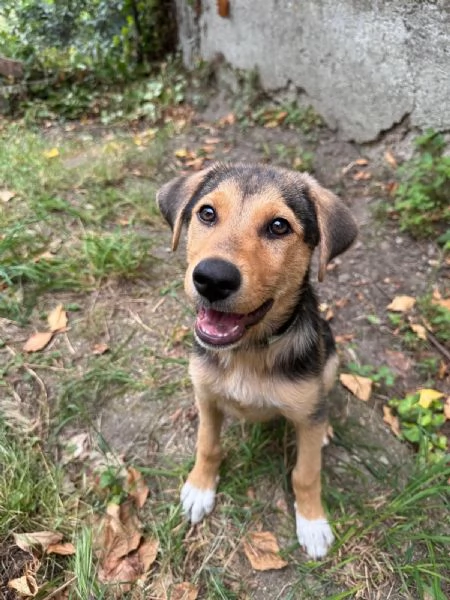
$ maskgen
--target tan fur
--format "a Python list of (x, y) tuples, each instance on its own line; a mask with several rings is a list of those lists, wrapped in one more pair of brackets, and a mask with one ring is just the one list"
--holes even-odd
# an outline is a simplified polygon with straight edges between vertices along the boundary
[[(193, 281), (193, 271), (200, 262), (212, 258), (228, 261), (237, 267), (241, 275), (241, 284), (231, 297), (223, 301), (220, 310), (248, 315), (272, 299), (273, 304), (260, 322), (251, 326), (245, 333), (236, 350), (225, 349), (202, 354), (193, 354), (190, 361), (190, 371), (199, 412), (199, 427), (195, 465), (188, 478), (188, 483), (200, 490), (215, 490), (221, 458), (220, 433), (224, 413), (246, 420), (263, 421), (281, 414), (295, 424), (298, 449), (297, 460), (292, 476), (297, 509), (305, 519), (314, 520), (324, 518), (320, 485), (321, 449), (327, 426), (326, 418), (314, 418), (315, 411), (334, 383), (338, 361), (335, 354), (319, 363), (321, 374), (290, 378), (276, 370), (275, 365), (292, 354), (302, 356), (314, 341), (324, 356), (324, 342), (320, 333), (307, 323), (300, 333), (288, 330), (268, 343), (258, 343), (280, 329), (301, 301), (299, 285), (308, 274), (313, 249), (306, 242), (302, 223), (283, 195), (284, 186), (276, 187), (277, 177), (299, 191), (307, 190), (315, 206), (320, 234), (319, 280), (323, 279), (328, 261), (346, 249), (356, 235), (356, 227), (349, 211), (332, 193), (324, 189), (310, 176), (274, 168), (265, 179), (263, 170), (250, 171), (243, 177), (242, 170), (222, 179), (206, 193), (195, 194), (210, 173), (215, 174), (213, 167), (189, 177), (176, 179), (162, 188), (158, 195), (158, 202), (173, 230), (173, 248), (177, 246), (183, 222), (183, 212), (189, 204), (191, 210), (187, 235), (187, 268), (185, 278), (185, 291), (194, 306), (202, 302)], [(274, 241), (261, 233), (273, 219), (287, 219), (293, 232)], [(197, 216), (203, 206), (212, 206), (219, 217), (212, 228), (206, 225)]]

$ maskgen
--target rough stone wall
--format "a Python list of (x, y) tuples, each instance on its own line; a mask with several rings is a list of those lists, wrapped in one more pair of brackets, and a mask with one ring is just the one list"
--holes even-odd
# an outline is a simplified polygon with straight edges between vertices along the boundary
[(230, 0), (230, 18), (219, 17), (216, 0), (189, 3), (185, 0), (177, 0), (180, 40), (185, 63), (192, 66), (196, 57), (211, 61), (220, 52), (233, 67), (244, 69), (257, 69), (263, 86), (268, 92), (292, 88), (306, 94), (308, 100), (332, 128), (338, 129), (343, 138), (362, 142), (371, 140), (409, 116), (411, 125), (421, 128), (432, 127), (441, 131), (450, 130), (450, 0)]

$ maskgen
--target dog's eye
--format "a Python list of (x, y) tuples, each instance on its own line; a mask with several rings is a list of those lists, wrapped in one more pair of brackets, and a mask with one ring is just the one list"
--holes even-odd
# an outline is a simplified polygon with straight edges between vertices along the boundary
[(284, 236), (292, 231), (289, 223), (286, 219), (282, 218), (277, 218), (269, 223), (268, 228), (268, 233), (272, 236)]
[(198, 212), (199, 219), (205, 223), (207, 224), (211, 224), (215, 222), (216, 220), (216, 213), (214, 209), (210, 206), (208, 205), (203, 205)]

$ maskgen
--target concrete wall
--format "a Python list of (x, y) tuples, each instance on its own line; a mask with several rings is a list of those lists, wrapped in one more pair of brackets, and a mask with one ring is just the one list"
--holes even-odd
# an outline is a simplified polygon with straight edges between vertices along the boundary
[[(411, 125), (421, 128), (432, 127), (439, 130), (450, 130), (450, 0), (230, 0), (230, 18), (219, 17), (216, 0), (205, 0), (189, 3), (185, 0), (177, 0), (180, 40), (185, 63), (192, 66), (197, 57), (210, 61), (220, 52), (233, 67), (258, 70), (263, 87), (269, 92), (291, 88), (305, 93), (308, 100), (332, 128), (337, 128), (344, 138), (361, 142), (375, 139), (379, 134), (409, 116)], [(191, 6), (202, 7), (196, 14)]]

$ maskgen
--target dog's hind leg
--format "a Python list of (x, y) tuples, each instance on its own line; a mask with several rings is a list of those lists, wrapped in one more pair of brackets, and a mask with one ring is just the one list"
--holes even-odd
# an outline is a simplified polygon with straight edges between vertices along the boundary
[(326, 430), (326, 422), (315, 423), (308, 422), (304, 423), (296, 423), (297, 447), (297, 462), (292, 474), (292, 481), (296, 501), (295, 505), (296, 511), (296, 528), (299, 542), (310, 557), (316, 559), (325, 556), (334, 538), (332, 531), (325, 516), (321, 500), (321, 450)]
[(215, 492), (218, 480), (218, 473), (221, 460), (220, 432), (224, 414), (217, 408), (215, 401), (201, 400), (197, 396), (197, 404), (199, 411), (199, 424), (195, 465), (181, 491), (181, 500), (184, 513), (193, 524), (200, 522), (203, 518), (213, 510), (215, 501)]

